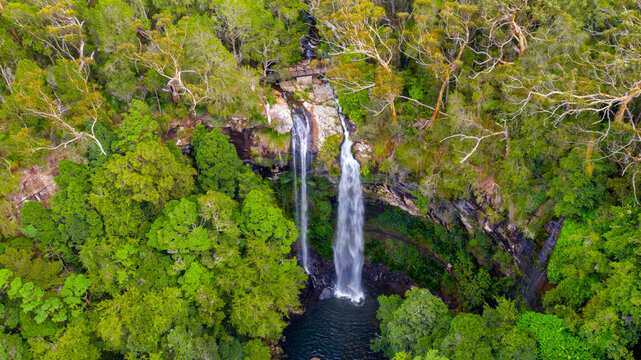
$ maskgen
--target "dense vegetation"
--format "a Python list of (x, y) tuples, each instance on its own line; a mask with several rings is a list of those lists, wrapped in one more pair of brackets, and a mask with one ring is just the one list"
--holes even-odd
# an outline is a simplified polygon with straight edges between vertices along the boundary
[[(413, 290), (403, 301), (400, 297), (381, 298), (381, 337), (374, 345), (391, 357), (424, 359), (447, 358), (555, 359), (630, 358), (641, 332), (640, 299), (638, 176), (639, 168), (639, 91), (641, 63), (641, 4), (637, 1), (393, 1), (339, 0), (311, 2), (325, 40), (322, 53), (335, 64), (328, 75), (333, 80), (345, 112), (360, 126), (356, 135), (372, 146), (372, 157), (365, 166), (369, 172), (414, 186), (417, 203), (426, 216), (439, 212), (441, 202), (468, 199), (480, 206), (480, 220), (499, 225), (511, 233), (511, 241), (532, 240), (541, 245), (547, 236), (542, 225), (554, 218), (564, 217), (566, 222), (548, 265), (549, 287), (541, 289), (545, 315), (529, 312), (513, 285), (532, 279), (523, 278), (515, 262), (523, 260), (516, 243), (506, 244), (486, 235), (409, 220), (392, 211), (379, 216), (379, 224), (397, 235), (388, 234), (368, 245), (373, 258), (409, 272), (418, 283), (456, 301), (457, 310), (472, 310), (477, 314), (450, 314), (440, 300), (423, 291)], [(451, 273), (444, 272), (438, 260), (452, 264)], [(504, 295), (517, 301), (501, 300)]]
[[(3, 164), (0, 177), (0, 227), (4, 241), (0, 245), (0, 358), (5, 359), (270, 359), (269, 345), (280, 338), (287, 316), (298, 311), (298, 295), (307, 277), (288, 254), (298, 234), (293, 223), (277, 205), (271, 187), (241, 163), (227, 137), (217, 129), (193, 128), (192, 157), (185, 157), (173, 141), (165, 142), (169, 130), (176, 124), (206, 116), (210, 125), (223, 118), (243, 113), (251, 121), (262, 122), (257, 110), (267, 99), (257, 80), (270, 66), (284, 66), (300, 59), (298, 38), (308, 30), (300, 14), (304, 4), (294, 1), (248, 1), (182, 2), (101, 0), (97, 1), (0, 1), (0, 154)], [(22, 171), (34, 165), (44, 166), (50, 154), (62, 159), (57, 166), (55, 181), (58, 190), (46, 205), (33, 201), (22, 202), (19, 212), (13, 200)]]
[[(3, 243), (1, 261), (3, 331), (0, 352), (4, 358), (99, 359), (102, 353), (120, 353), (127, 358), (234, 359), (250, 358), (269, 359), (269, 351), (264, 344), (278, 339), (285, 324), (284, 318), (298, 306), (298, 293), (306, 278), (302, 269), (287, 255), (298, 234), (294, 225), (275, 204), (273, 192), (263, 180), (241, 164), (233, 148), (217, 128), (211, 132), (200, 126), (195, 130), (199, 140), (194, 145), (197, 169), (178, 151), (162, 145), (154, 135), (136, 144), (125, 154), (116, 153), (98, 168), (62, 159), (56, 179), (59, 189), (46, 209), (40, 202), (28, 201), (21, 207), (22, 233), (26, 236)], [(237, 171), (224, 173), (224, 182), (217, 173), (212, 173), (209, 158), (224, 158), (216, 163)], [(198, 171), (198, 188), (193, 181)]]
[[(316, 51), (320, 61), (332, 64), (327, 76), (339, 95), (340, 104), (358, 128), (353, 138), (372, 147), (369, 157), (361, 157), (365, 187), (403, 183), (425, 218), (411, 217), (397, 209), (387, 209), (368, 221), (368, 259), (408, 273), (422, 288), (380, 299), (381, 335), (372, 346), (394, 360), (460, 359), (632, 359), (641, 334), (641, 214), (637, 191), (641, 168), (639, 118), (641, 87), (641, 3), (637, 0), (584, 1), (536, 0), (204, 0), (182, 1), (156, 0), (0, 0), (0, 359), (267, 359), (289, 316), (299, 311), (298, 295), (307, 278), (290, 254), (298, 233), (291, 217), (293, 177), (288, 173), (272, 184), (245, 167), (220, 127), (232, 119), (268, 141), (280, 156), (286, 154), (289, 137), (275, 133), (261, 111), (275, 100), (273, 89), (259, 81), (263, 75), (301, 61), (300, 40), (308, 34), (313, 14), (323, 42)], [(332, 200), (340, 136), (330, 136), (315, 161), (324, 163), (310, 180), (310, 242), (320, 254), (330, 259), (335, 209)], [(542, 246), (547, 221), (564, 218), (564, 224), (546, 270), (549, 283), (539, 289), (540, 309), (529, 308), (520, 291), (527, 280), (518, 266), (537, 260), (520, 258), (514, 239)], [(511, 234), (499, 241), (486, 229), (469, 230), (450, 212), (448, 226), (428, 222), (444, 205), (462, 199), (475, 203), (480, 218)], [(34, 172), (55, 173), (56, 193), (47, 202), (24, 201), (20, 182)], [(192, 142), (187, 156), (175, 141)]]

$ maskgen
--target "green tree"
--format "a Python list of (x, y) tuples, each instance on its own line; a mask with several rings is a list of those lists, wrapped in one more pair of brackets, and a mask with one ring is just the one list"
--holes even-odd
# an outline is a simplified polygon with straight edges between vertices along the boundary
[(291, 291), (285, 289), (302, 289), (306, 276), (303, 270), (296, 265), (296, 260), (285, 258), (297, 236), (294, 223), (285, 218), (281, 210), (271, 204), (269, 196), (253, 189), (247, 196), (242, 205), (239, 220), (242, 238), (224, 236), (219, 238), (214, 249), (218, 263), (213, 267), (217, 276), (214, 281), (217, 286), (231, 298), (229, 320), (239, 334), (275, 340), (286, 325), (282, 317), (300, 305), (296, 295), (297, 291)]
[(94, 189), (113, 191), (113, 195), (119, 196), (118, 202), (122, 199), (127, 199), (139, 202), (147, 202), (154, 206), (159, 206), (173, 199), (178, 199), (192, 193), (195, 171), (187, 165), (178, 162), (170, 152), (163, 146), (156, 142), (143, 142), (136, 145), (135, 150), (124, 155), (115, 154), (104, 166), (102, 170), (92, 177)]
[(267, 360), (271, 359), (269, 348), (261, 343), (259, 340), (255, 339), (246, 343), (244, 347), (245, 358), (253, 360)]
[(241, 232), (250, 243), (261, 242), (273, 248), (282, 254), (287, 254), (290, 250), (290, 245), (297, 239), (298, 235), (296, 228), (292, 221), (286, 219), (281, 209), (272, 205), (273, 199), (268, 195), (256, 190), (252, 190), (247, 196), (243, 202), (239, 219)]
[(252, 102), (248, 101), (255, 95), (256, 79), (248, 69), (238, 68), (234, 59), (216, 36), (216, 26), (213, 20), (205, 15), (184, 16), (176, 25), (169, 14), (163, 13), (158, 15), (152, 29), (144, 32), (144, 36), (149, 40), (144, 46), (140, 47), (136, 41), (124, 43), (120, 49), (126, 58), (147, 69), (146, 78), (158, 79), (151, 90), (158, 92), (164, 89), (169, 90), (175, 103), (181, 100), (193, 110), (199, 105), (208, 105), (211, 110), (216, 109), (221, 112), (229, 114), (251, 106)]
[(160, 127), (157, 121), (153, 118), (153, 114), (147, 104), (139, 100), (133, 100), (127, 113), (125, 114), (122, 122), (115, 132), (119, 139), (112, 143), (112, 150), (123, 154), (134, 150), (137, 144), (143, 142), (160, 142)]
[(273, 196), (273, 191), (269, 185), (268, 181), (257, 174), (249, 167), (242, 167), (238, 176), (238, 200), (242, 202), (246, 197), (252, 190), (257, 190), (263, 193), (268, 195)]
[(178, 274), (173, 270), (174, 260), (168, 255), (155, 250), (146, 246), (146, 241), (142, 239), (129, 237), (106, 236), (98, 239), (90, 239), (83, 247), (79, 256), (83, 265), (87, 270), (87, 276), (92, 282), (91, 292), (96, 295), (106, 293), (112, 296), (120, 294), (128, 287), (136, 286), (142, 291), (167, 287), (175, 286)]
[(58, 165), (59, 175), (54, 179), (59, 190), (52, 198), (52, 210), (63, 240), (55, 245), (54, 249), (63, 253), (68, 261), (74, 260), (71, 251), (74, 247), (81, 246), (87, 238), (101, 236), (103, 232), (103, 223), (101, 218), (88, 202), (87, 195), (91, 190), (90, 176), (92, 172), (86, 165), (74, 163), (63, 159)]
[(28, 201), (23, 204), (21, 210), (22, 226), (21, 230), (25, 236), (36, 239), (38, 243), (45, 251), (49, 245), (52, 245), (59, 239), (60, 235), (57, 225), (53, 219), (53, 215), (51, 210), (44, 207), (40, 202), (34, 201)]
[(451, 322), (448, 334), (443, 340), (441, 344), (441, 349), (445, 355), (451, 359), (494, 359), (490, 339), (491, 330), (486, 326), (481, 316), (474, 314), (469, 314), (463, 313), (456, 316)]
[(553, 359), (572, 359), (581, 360), (594, 359), (589, 346), (579, 338), (569, 333), (566, 327), (560, 319), (553, 315), (548, 315), (531, 312), (527, 312), (519, 317), (518, 322), (518, 326), (529, 331), (538, 344), (540, 358), (544, 360)]
[[(585, 156), (579, 149), (575, 148), (565, 157), (560, 160), (558, 171), (554, 174), (554, 178), (550, 180), (550, 189), (548, 193), (557, 203), (555, 207), (555, 213), (558, 215), (583, 215), (587, 210), (595, 208), (599, 202), (605, 191), (604, 181), (608, 174), (604, 171), (602, 163), (585, 163)], [(588, 164), (592, 167), (592, 171), (587, 169)]]
[(398, 296), (380, 297), (381, 307), (377, 313), (377, 317), (381, 322), (381, 339), (372, 345), (375, 350), (381, 350), (387, 355), (391, 357), (397, 352), (406, 351), (416, 355), (424, 355), (431, 349), (436, 348), (447, 334), (452, 318), (443, 301), (430, 293), (427, 289), (414, 288), (405, 294), (406, 298), (403, 302)]
[(105, 59), (98, 70), (104, 79), (105, 87), (109, 93), (124, 102), (130, 102), (139, 91), (142, 84), (140, 80), (136, 78), (134, 63), (120, 53), (119, 48), (124, 44), (135, 43), (138, 30), (149, 30), (149, 21), (125, 1), (119, 0), (101, 0), (89, 11), (89, 19), (94, 42), (100, 54)]
[(170, 253), (181, 253), (195, 251), (205, 251), (212, 247), (212, 242), (206, 230), (199, 225), (197, 204), (187, 199), (181, 199), (180, 201), (174, 200), (167, 203), (163, 211), (164, 215), (156, 219), (147, 235), (149, 246)]
[(579, 318), (575, 325), (579, 327), (579, 334), (586, 339), (598, 356), (609, 356), (613, 358), (623, 358), (630, 356), (626, 347), (638, 340), (638, 321), (641, 317), (635, 304), (641, 296), (641, 290), (634, 278), (639, 275), (638, 242), (634, 240), (639, 237), (639, 213), (637, 208), (632, 206), (612, 207), (601, 210), (595, 219), (587, 220), (566, 220), (548, 267), (549, 280), (557, 286), (546, 293), (544, 303), (551, 309), (560, 314), (567, 313)]
[(112, 350), (121, 351), (126, 354), (147, 354), (162, 353), (163, 346), (166, 342), (165, 338), (171, 330), (184, 323), (188, 316), (188, 310), (187, 303), (181, 298), (179, 289), (170, 287), (164, 288), (163, 290), (142, 292), (134, 287), (110, 300), (101, 301), (97, 307), (99, 318), (97, 325), (97, 333), (105, 343), (108, 349)]
[(229, 138), (216, 128), (209, 131), (200, 124), (196, 129), (192, 142), (196, 164), (199, 170), (198, 181), (200, 186), (203, 191), (213, 190), (219, 191), (231, 197), (235, 196), (238, 179), (243, 163), (239, 160), (233, 145), (229, 143)]
[(237, 236), (239, 231), (237, 222), (236, 221), (238, 215), (239, 209), (238, 203), (226, 195), (222, 193), (214, 191), (209, 191), (204, 195), (200, 196), (197, 201), (199, 206), (199, 215), (203, 220), (208, 221), (216, 232), (226, 234), (231, 237)]
[(95, 342), (94, 335), (91, 331), (92, 327), (85, 318), (79, 318), (67, 326), (64, 330), (60, 331), (54, 343), (46, 352), (40, 355), (42, 359), (47, 360), (95, 360), (100, 359), (101, 355), (99, 348)]
[(4, 333), (0, 333), (0, 356), (7, 359), (24, 360), (31, 360), (32, 358), (31, 354), (28, 349), (28, 345), (24, 343), (20, 336), (16, 334), (9, 334), (2, 332)]
[[(95, 124), (104, 117), (102, 107), (104, 99), (97, 89), (97, 85), (89, 81), (85, 68), (87, 65), (85, 60), (61, 60), (51, 71), (50, 75), (54, 77), (55, 88), (47, 83), (47, 72), (30, 59), (23, 59), (18, 64), (15, 79), (11, 84), (12, 90), (11, 95), (3, 104), (3, 110), (8, 115), (18, 120), (22, 125), (39, 130), (44, 127), (62, 135), (62, 140), (49, 146), (37, 146), (31, 151), (57, 149), (87, 138), (99, 147), (101, 155), (107, 155), (95, 132)], [(52, 137), (48, 140), (58, 140)]]

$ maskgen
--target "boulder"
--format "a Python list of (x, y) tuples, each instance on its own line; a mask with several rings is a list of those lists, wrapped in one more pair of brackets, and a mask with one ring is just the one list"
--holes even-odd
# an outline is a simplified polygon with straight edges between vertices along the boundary
[(272, 127), (275, 131), (281, 134), (290, 133), (293, 125), (293, 120), (291, 110), (288, 105), (286, 101), (281, 96), (277, 96), (275, 104), (271, 106), (267, 105), (266, 108), (266, 115), (268, 122)]
[(331, 298), (332, 297), (332, 293), (330, 289), (328, 288), (324, 288), (321, 292), (319, 298), (319, 300), (326, 300)]
[(371, 146), (366, 143), (362, 140), (358, 140), (360, 141), (355, 142), (353, 146), (353, 150), (355, 158), (360, 162), (362, 163), (365, 161), (369, 160), (372, 156), (373, 152)]

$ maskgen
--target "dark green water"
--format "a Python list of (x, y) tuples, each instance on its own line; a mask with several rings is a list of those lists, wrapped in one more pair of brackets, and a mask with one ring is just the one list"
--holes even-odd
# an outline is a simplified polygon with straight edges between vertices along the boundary
[(285, 329), (284, 333), (286, 340), (283, 345), (284, 352), (288, 355), (290, 360), (308, 360), (313, 357), (317, 357), (323, 360), (374, 360), (385, 359), (382, 355), (371, 351), (369, 347), (370, 339), (374, 338), (378, 331), (378, 322), (376, 318), (378, 303), (374, 298), (366, 297), (362, 303), (357, 305), (345, 299), (337, 299), (333, 298), (317, 302), (302, 315), (292, 321), (291, 325)]

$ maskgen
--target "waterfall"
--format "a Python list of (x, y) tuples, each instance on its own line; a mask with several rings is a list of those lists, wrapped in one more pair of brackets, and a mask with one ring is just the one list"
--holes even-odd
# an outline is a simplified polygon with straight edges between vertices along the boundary
[(340, 297), (346, 297), (355, 302), (361, 301), (364, 297), (361, 287), (361, 274), (363, 263), (363, 241), (364, 209), (362, 189), (360, 174), (360, 165), (352, 154), (352, 144), (344, 115), (339, 105), (339, 115), (344, 135), (344, 140), (341, 146), (340, 153), (341, 176), (339, 185), (337, 231), (333, 247), (336, 276), (335, 296)]
[[(308, 210), (307, 195), (307, 180), (308, 158), (308, 151), (310, 135), (310, 124), (308, 112), (301, 106), (294, 107), (290, 104), (292, 111), (293, 118), (292, 135), (292, 147), (294, 178), (294, 195), (296, 218), (296, 223), (299, 235), (298, 242), (298, 258), (305, 271), (309, 273), (308, 264), (308, 250), (307, 237), (308, 219), (307, 214)], [(301, 180), (299, 186), (298, 182), (299, 174)]]

